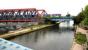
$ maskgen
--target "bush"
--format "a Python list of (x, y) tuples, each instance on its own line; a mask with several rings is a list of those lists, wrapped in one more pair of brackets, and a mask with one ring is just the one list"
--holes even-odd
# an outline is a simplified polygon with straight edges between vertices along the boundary
[(88, 17), (86, 17), (81, 23), (86, 26), (88, 26)]
[(81, 44), (85, 44), (87, 41), (86, 35), (81, 33), (82, 32), (78, 32), (75, 37), (77, 43), (83, 45)]

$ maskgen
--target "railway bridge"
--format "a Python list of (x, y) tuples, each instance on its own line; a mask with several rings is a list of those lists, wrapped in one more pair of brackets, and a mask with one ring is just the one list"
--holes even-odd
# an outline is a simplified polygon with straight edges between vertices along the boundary
[(23, 9), (1, 9), (0, 12), (0, 22), (36, 22), (37, 21), (38, 22), (41, 18), (47, 14), (45, 10), (41, 9), (42, 10), (39, 10), (35, 8), (27, 8)]

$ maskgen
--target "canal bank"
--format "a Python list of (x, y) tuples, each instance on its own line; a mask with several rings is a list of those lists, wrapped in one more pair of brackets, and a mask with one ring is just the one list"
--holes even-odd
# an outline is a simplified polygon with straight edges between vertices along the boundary
[(41, 29), (51, 26), (53, 26), (53, 24), (46, 24), (44, 25), (38, 25), (32, 26), (28, 28), (21, 29), (11, 32), (1, 35), (0, 34), (0, 38), (8, 38), (20, 35), (24, 34), (35, 31)]
[[(78, 44), (76, 40), (76, 36), (79, 32), (84, 35), (86, 35), (87, 41), (88, 39), (88, 30), (86, 30), (78, 26), (77, 25), (75, 31), (76, 29), (75, 34), (73, 41), (73, 44), (71, 50), (86, 50), (87, 46), (87, 45), (86, 41), (85, 44)], [(81, 38), (81, 37), (80, 36), (80, 38)], [(82, 40), (81, 39), (81, 41), (82, 41)]]

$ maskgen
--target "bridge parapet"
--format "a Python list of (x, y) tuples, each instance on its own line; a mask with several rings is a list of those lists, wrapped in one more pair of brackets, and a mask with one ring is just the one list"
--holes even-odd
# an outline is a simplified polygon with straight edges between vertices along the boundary
[(64, 16), (62, 17), (51, 17), (47, 19), (49, 20), (59, 22), (61, 22), (73, 20), (73, 17), (70, 17)]
[(13, 42), (8, 41), (4, 39), (0, 38), (0, 50), (32, 50), (32, 49), (25, 47), (21, 45), (17, 44)]
[(44, 18), (53, 19), (73, 19), (75, 17), (69, 16), (71, 17), (63, 16), (54, 16), (50, 17), (52, 16), (48, 16)]

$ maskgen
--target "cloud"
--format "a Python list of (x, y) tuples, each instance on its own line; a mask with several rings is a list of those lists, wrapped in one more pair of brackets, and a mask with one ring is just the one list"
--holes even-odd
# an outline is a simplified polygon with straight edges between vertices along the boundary
[(49, 13), (61, 13), (62, 15), (66, 15), (67, 12), (71, 13), (73, 15), (77, 15), (81, 10), (81, 8), (85, 7), (86, 4), (87, 6), (88, 0), (0, 0), (0, 9), (4, 9), (2, 8), (6, 9), (10, 9), (15, 8), (13, 9), (18, 8), (31, 8), (44, 9)]

